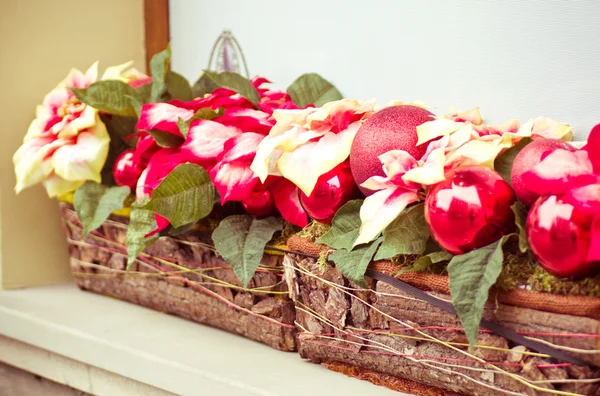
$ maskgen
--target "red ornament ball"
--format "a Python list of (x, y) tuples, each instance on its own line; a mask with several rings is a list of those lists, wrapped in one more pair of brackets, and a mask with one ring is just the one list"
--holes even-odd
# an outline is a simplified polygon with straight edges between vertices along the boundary
[(446, 173), (446, 180), (432, 187), (426, 198), (425, 205), (425, 216), (432, 235), (439, 244), (450, 253), (458, 255), (487, 245), (497, 240), (514, 229), (514, 214), (511, 208), (516, 199), (513, 191), (509, 185), (497, 172), (482, 166), (462, 166), (454, 169)]
[(540, 198), (530, 210), (527, 221), (527, 236), (533, 253), (541, 266), (551, 274), (561, 277), (581, 277), (590, 276), (600, 272), (600, 184), (581, 187), (573, 190), (562, 197), (552, 196)]
[(427, 144), (417, 145), (418, 137), (416, 127), (433, 119), (434, 114), (423, 108), (411, 105), (400, 105), (387, 107), (379, 111), (367, 120), (359, 129), (352, 143), (350, 155), (350, 164), (355, 181), (364, 195), (370, 195), (375, 192), (359, 186), (372, 176), (384, 176), (382, 165), (378, 157), (391, 150), (405, 150), (416, 159), (420, 159), (425, 153), (427, 149)]
[(269, 190), (255, 192), (248, 198), (242, 201), (242, 204), (245, 210), (251, 215), (258, 218), (267, 217), (276, 214), (277, 210), (273, 196)]
[(300, 201), (307, 214), (313, 219), (322, 223), (330, 224), (335, 214), (339, 208), (349, 201), (358, 197), (360, 193), (355, 183), (348, 163), (344, 162), (328, 172), (319, 177), (314, 189), (310, 196), (300, 192)]
[(115, 161), (113, 167), (113, 176), (117, 185), (130, 187), (134, 191), (136, 187), (138, 180), (144, 169), (144, 168), (140, 162), (134, 159), (134, 149), (128, 149), (119, 155)]
[(522, 177), (523, 173), (530, 170), (534, 166), (555, 150), (560, 149), (574, 151), (577, 149), (563, 140), (555, 139), (539, 139), (532, 142), (523, 148), (515, 158), (512, 166), (511, 175), (512, 183), (515, 193), (519, 200), (528, 206), (533, 205), (540, 195), (536, 192), (534, 187), (523, 182)]

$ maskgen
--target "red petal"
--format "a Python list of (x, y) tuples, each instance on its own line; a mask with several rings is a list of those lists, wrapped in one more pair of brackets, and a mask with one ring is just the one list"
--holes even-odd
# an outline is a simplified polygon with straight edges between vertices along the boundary
[(255, 76), (251, 81), (252, 85), (256, 88), (258, 88), (263, 84), (272, 82), (263, 77), (257, 76)]
[(539, 163), (527, 172), (523, 173), (522, 178), (524, 184), (532, 186), (532, 191), (536, 191), (540, 196), (549, 195), (561, 195), (576, 187), (597, 183), (598, 177), (593, 174), (593, 169), (587, 152), (580, 150), (573, 152), (561, 149), (557, 149), (549, 154)]
[(596, 174), (600, 174), (600, 123), (592, 128), (588, 140), (588, 142), (585, 148), (589, 154), (589, 157), (593, 165), (594, 171)]
[(177, 136), (182, 136), (179, 130), (177, 123), (179, 119), (188, 120), (193, 116), (194, 112), (184, 108), (177, 107), (171, 104), (165, 103), (156, 103), (152, 104), (143, 104), (140, 117), (136, 125), (136, 129), (144, 131), (158, 130), (161, 131), (171, 133)]
[(265, 135), (269, 133), (274, 123), (273, 121), (269, 120), (270, 116), (267, 112), (244, 108), (232, 108), (230, 109), (226, 109), (224, 115), (216, 118), (213, 121), (223, 124), (223, 125), (236, 127), (245, 132), (253, 132), (260, 133)]
[(222, 205), (229, 201), (241, 201), (250, 197), (254, 188), (259, 181), (258, 177), (251, 171), (248, 163), (226, 163), (220, 162), (210, 172), (211, 179), (220, 195)]
[(226, 141), (224, 145), (223, 155), (221, 157), (220, 161), (224, 162), (243, 161), (251, 163), (255, 156), (257, 147), (264, 138), (265, 136), (257, 133), (247, 132)]
[(157, 226), (155, 229), (145, 235), (146, 238), (155, 235), (159, 233), (165, 229), (170, 225), (169, 221), (163, 217), (157, 214), (155, 214), (155, 219)]
[(291, 182), (281, 177), (278, 181), (273, 184), (270, 190), (273, 195), (276, 205), (284, 220), (297, 226), (304, 227), (308, 224), (308, 216), (301, 205), (299, 197), (299, 189)]
[(590, 245), (587, 258), (587, 261), (592, 264), (595, 268), (596, 273), (600, 272), (600, 213), (596, 212), (592, 222), (590, 233)]
[(241, 132), (238, 128), (225, 126), (216, 122), (208, 120), (194, 120), (191, 124), (189, 129), (187, 138), (185, 142), (181, 147), (181, 151), (185, 154), (190, 161), (205, 166), (209, 166), (216, 163), (217, 159), (223, 152), (225, 142), (233, 137), (239, 136)]

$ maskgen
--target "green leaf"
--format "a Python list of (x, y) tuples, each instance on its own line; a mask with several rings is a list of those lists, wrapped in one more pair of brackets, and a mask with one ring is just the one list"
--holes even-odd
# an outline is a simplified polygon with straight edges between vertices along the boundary
[(150, 68), (152, 79), (150, 102), (157, 103), (155, 102), (160, 102), (162, 97), (167, 91), (166, 81), (167, 75), (170, 69), (171, 57), (170, 43), (167, 48), (153, 56), (150, 63)]
[(188, 133), (191, 122), (195, 120), (202, 119), (211, 120), (219, 116), (223, 115), (225, 109), (221, 108), (217, 109), (216, 111), (210, 108), (201, 108), (188, 120), (186, 121), (180, 118), (178, 119), (177, 124), (181, 134), (186, 138), (187, 138)]
[(97, 229), (109, 216), (113, 212), (123, 208), (124, 202), (130, 193), (130, 188), (126, 186), (107, 187), (101, 184), (91, 182), (87, 182), (76, 190), (74, 196), (74, 206), (78, 216), (83, 225), (83, 233), (87, 234), (91, 231)]
[(135, 126), (138, 120), (137, 117), (102, 114), (99, 116), (104, 123), (111, 138), (111, 142), (116, 139), (122, 142), (129, 147), (132, 148), (136, 147), (136, 139), (127, 138), (136, 133)]
[(533, 140), (531, 138), (523, 138), (517, 145), (511, 148), (496, 158), (494, 164), (494, 168), (512, 187), (512, 181), (511, 174), (513, 163), (515, 158), (522, 149)]
[(516, 201), (511, 208), (515, 216), (515, 222), (518, 229), (519, 243), (519, 248), (522, 253), (526, 253), (529, 249), (529, 243), (527, 238), (526, 229), (526, 223), (528, 214), (528, 210), (526, 206), (520, 201)]
[(159, 185), (152, 193), (152, 198), (144, 205), (139, 207), (143, 209), (150, 210), (166, 218), (174, 227), (178, 227), (195, 222), (208, 215), (213, 209), (215, 197), (215, 189), (210, 180), (208, 173), (199, 165), (186, 163), (178, 165)]
[(245, 287), (251, 279), (260, 263), (264, 254), (264, 249), (267, 243), (273, 236), (275, 232), (282, 230), (283, 226), (281, 219), (270, 217), (263, 219), (257, 219), (247, 215), (234, 215), (228, 217), (221, 221), (219, 225), (214, 231), (212, 235), (216, 250), (232, 267), (235, 273)]
[(333, 101), (342, 99), (343, 97), (336, 87), (318, 74), (314, 73), (308, 73), (299, 77), (288, 87), (287, 92), (290, 96), (292, 100), (298, 107), (302, 108), (310, 104), (314, 104), (316, 106), (321, 106), (326, 103)]
[(249, 80), (237, 73), (225, 71), (226, 72), (217, 73), (210, 71), (204, 69), (204, 74), (209, 78), (219, 87), (226, 88), (235, 91), (255, 105), (260, 101), (260, 96), (255, 88)]
[(80, 101), (103, 112), (111, 114), (127, 116), (136, 116), (136, 105), (139, 99), (135, 90), (129, 85), (121, 81), (115, 80), (106, 80), (93, 83), (87, 88), (69, 88)]
[(204, 73), (203, 73), (194, 84), (192, 87), (192, 93), (194, 98), (203, 97), (207, 94), (211, 93), (219, 87), (211, 78)]
[(363, 200), (352, 200), (347, 203), (337, 211), (333, 219), (331, 228), (324, 234), (316, 240), (315, 244), (323, 244), (335, 249), (345, 249), (350, 251), (354, 242), (358, 236), (361, 223), (360, 216), (360, 210)]
[(364, 283), (364, 275), (369, 264), (372, 261), (376, 251), (379, 246), (383, 241), (383, 237), (379, 237), (378, 239), (367, 244), (359, 247), (352, 251), (349, 251), (345, 249), (339, 249), (335, 251), (329, 256), (330, 260), (334, 262), (336, 266), (342, 273), (345, 277), (355, 282), (360, 284)]
[(374, 260), (380, 260), (390, 258), (401, 254), (406, 255), (421, 254), (425, 251), (430, 234), (425, 218), (423, 204), (417, 204), (406, 209), (384, 230), (383, 235), (384, 240)]
[(157, 130), (152, 130), (148, 132), (154, 139), (158, 145), (162, 147), (167, 148), (179, 147), (184, 143), (184, 139), (171, 133)]
[[(156, 228), (155, 216), (153, 212), (139, 208), (134, 205), (132, 208), (130, 215), (130, 222), (127, 228), (127, 251), (128, 255), (127, 270), (129, 270), (141, 252), (153, 243), (158, 239), (158, 234), (147, 238), (145, 236)], [(137, 202), (136, 205), (142, 205), (149, 200), (147, 197), (142, 200)]]
[(166, 74), (165, 81), (166, 88), (172, 99), (178, 99), (184, 101), (189, 101), (193, 99), (192, 90), (190, 84), (185, 77), (173, 71), (169, 70)]
[(487, 246), (477, 249), (465, 254), (454, 256), (448, 265), (449, 285), (452, 297), (452, 302), (463, 326), (471, 347), (476, 344), (479, 327), (482, 317), (484, 306), (487, 301), (490, 287), (495, 284), (502, 270), (503, 260), (503, 253), (502, 246), (509, 237), (506, 236)]
[(404, 267), (397, 273), (397, 276), (407, 272), (416, 272), (423, 271), (427, 269), (434, 264), (444, 261), (448, 261), (452, 259), (453, 255), (448, 252), (441, 250), (443, 251), (434, 252), (424, 255), (418, 258), (412, 265)]
[(150, 101), (151, 97), (152, 83), (148, 83), (143, 85), (136, 88), (135, 89), (137, 96), (141, 102), (142, 104), (151, 102)]

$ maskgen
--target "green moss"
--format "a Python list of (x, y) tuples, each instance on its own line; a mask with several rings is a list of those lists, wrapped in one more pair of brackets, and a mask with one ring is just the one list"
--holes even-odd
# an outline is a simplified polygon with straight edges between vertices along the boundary
[(542, 292), (548, 292), (565, 295), (576, 295), (600, 297), (600, 275), (579, 280), (567, 279), (559, 278), (552, 275), (540, 267), (537, 267), (528, 280), (528, 284), (532, 290)]
[(301, 237), (308, 238), (312, 240), (315, 240), (327, 232), (331, 227), (330, 225), (317, 222), (313, 221), (308, 225), (301, 230), (297, 235)]

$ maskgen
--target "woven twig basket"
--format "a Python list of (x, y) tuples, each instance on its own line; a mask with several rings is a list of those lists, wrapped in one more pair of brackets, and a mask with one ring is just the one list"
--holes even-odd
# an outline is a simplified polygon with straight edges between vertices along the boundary
[(287, 286), (283, 279), (282, 256), (266, 254), (257, 272), (250, 282), (247, 288), (243, 288), (230, 266), (217, 255), (208, 234), (196, 232), (190, 232), (174, 238), (162, 237), (142, 254), (131, 269), (127, 271), (126, 235), (128, 219), (113, 215), (96, 231), (84, 237), (82, 233), (82, 227), (72, 206), (61, 202), (63, 221), (69, 247), (72, 272), (75, 282), (81, 289), (113, 297), (225, 330), (261, 342), (279, 350), (296, 351), (294, 319), (295, 311), (288, 294)]
[[(600, 362), (600, 321), (592, 317), (568, 315), (490, 301), (484, 314), (485, 318), (575, 356), (590, 365), (577, 366), (569, 363), (558, 362), (499, 336), (486, 331), (481, 331), (475, 350), (469, 352), (467, 340), (457, 316), (435, 307), (385, 283), (367, 277), (367, 288), (362, 288), (342, 276), (341, 272), (330, 264), (324, 270), (313, 256), (319, 248), (296, 237), (288, 242), (288, 247), (299, 254), (286, 254), (283, 264), (292, 299), (296, 305), (296, 322), (298, 329), (298, 348), (301, 356), (341, 372), (404, 392), (426, 395), (457, 393), (475, 395), (525, 395), (568, 394), (599, 395), (600, 370), (596, 368)], [(449, 302), (450, 296), (442, 292), (437, 292), (413, 279), (407, 281), (441, 299)], [(415, 387), (414, 382), (425, 385)]]

